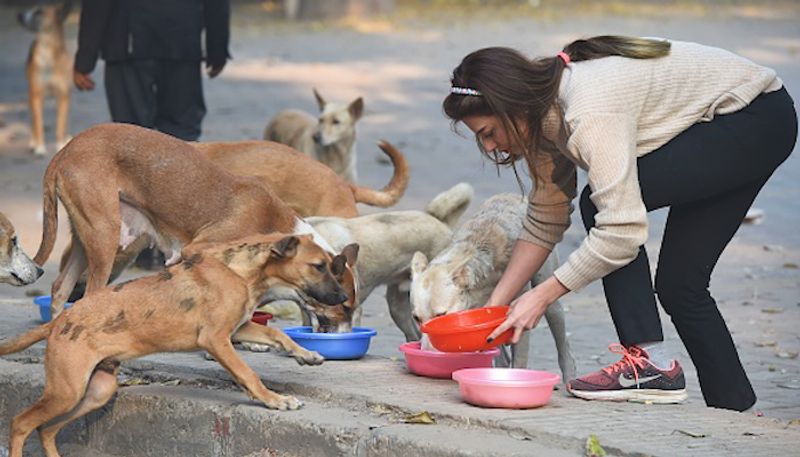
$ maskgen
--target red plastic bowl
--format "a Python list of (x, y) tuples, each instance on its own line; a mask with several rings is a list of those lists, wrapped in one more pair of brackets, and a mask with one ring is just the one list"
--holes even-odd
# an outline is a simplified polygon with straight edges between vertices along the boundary
[(509, 329), (497, 337), (490, 343), (485, 340), (505, 319), (510, 307), (506, 306), (498, 307), (487, 307), (468, 310), (445, 315), (430, 320), (422, 324), (421, 331), (427, 334), (433, 347), (442, 352), (474, 352), (488, 349), (509, 342), (513, 334), (513, 329)]
[(449, 353), (425, 350), (421, 349), (421, 343), (417, 341), (402, 344), (398, 349), (404, 353), (409, 371), (415, 374), (428, 377), (451, 379), (453, 372), (461, 369), (470, 368), (492, 367), (492, 360), (500, 353), (499, 349), (494, 348), (487, 351), (479, 352)]
[(251, 321), (263, 325), (267, 325), (269, 320), (273, 318), (273, 314), (257, 311), (256, 310), (251, 318)]
[(465, 401), (473, 405), (498, 408), (530, 408), (542, 406), (548, 403), (552, 395), (553, 389), (560, 379), (558, 375), (548, 372), (523, 369), (497, 368), (476, 368), (454, 371), (452, 378), (459, 383), (460, 392)]

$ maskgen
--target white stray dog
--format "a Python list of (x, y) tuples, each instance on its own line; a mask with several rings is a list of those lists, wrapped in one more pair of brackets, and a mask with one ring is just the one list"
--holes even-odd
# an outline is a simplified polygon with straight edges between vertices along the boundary
[[(511, 194), (501, 194), (489, 198), (472, 218), (466, 221), (454, 234), (450, 245), (429, 262), (427, 256), (421, 252), (414, 255), (411, 266), (412, 280), (410, 296), (414, 317), (420, 323), (437, 316), (482, 306), (486, 303), (507, 265), (514, 245), (520, 233), (527, 205), (524, 198)], [(545, 317), (555, 340), (560, 368), (565, 382), (575, 377), (575, 364), (566, 335), (563, 306), (557, 301), (548, 308)], [(512, 348), (513, 360), (509, 360), (506, 354), (499, 362), (521, 368), (527, 367), (529, 347), (529, 334), (525, 331), (516, 348)], [(534, 286), (550, 276), (558, 264), (557, 256), (553, 252), (530, 283)], [(423, 346), (430, 348), (429, 343), (423, 338)]]

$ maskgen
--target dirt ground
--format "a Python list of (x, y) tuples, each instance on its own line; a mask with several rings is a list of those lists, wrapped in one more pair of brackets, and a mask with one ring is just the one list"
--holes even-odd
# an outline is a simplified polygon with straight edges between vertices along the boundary
[[(496, 9), (478, 6), (450, 7), (428, 2), (435, 6), (422, 11), (403, 6), (390, 18), (295, 24), (284, 22), (268, 3), (238, 3), (233, 11), (232, 60), (218, 79), (205, 82), (208, 113), (204, 125), (204, 140), (231, 140), (259, 138), (268, 119), (283, 108), (317, 109), (310, 89), (315, 86), (328, 100), (347, 101), (363, 95), (367, 107), (358, 135), (358, 173), (363, 184), (380, 188), (389, 178), (391, 170), (378, 161), (377, 140), (386, 139), (401, 147), (411, 163), (412, 182), (398, 209), (420, 209), (439, 192), (463, 180), (474, 185), (477, 203), (498, 192), (519, 192), (511, 173), (497, 174), (493, 167), (481, 160), (471, 139), (453, 133), (439, 106), (449, 87), (449, 72), (467, 52), (489, 45), (508, 45), (534, 55), (552, 55), (573, 38), (607, 33), (668, 37), (724, 47), (777, 70), (790, 92), (800, 94), (800, 4), (788, 3), (703, 2), (604, 3), (603, 9), (586, 2), (575, 2), (572, 7), (530, 6)], [(800, 158), (794, 153), (767, 184), (754, 205), (767, 213), (761, 224), (743, 226), (719, 262), (711, 286), (760, 398), (755, 410), (783, 420), (800, 419), (800, 338), (796, 330), (800, 320), (800, 210)], [(29, 131), (24, 63), (31, 35), (16, 24), (14, 9), (0, 6), (0, 208), (16, 225), (21, 243), (30, 254), (36, 251), (41, 234), (41, 178), (48, 160), (35, 158), (27, 152)], [(599, 284), (566, 297), (568, 327), (581, 374), (616, 360), (604, 347), (616, 339)], [(402, 335), (392, 324), (380, 289), (366, 303), (365, 324), (380, 330), (370, 353), (397, 358)], [(73, 134), (109, 119), (102, 91), (102, 63), (94, 73), (99, 89), (88, 93), (74, 93), (70, 124)], [(695, 372), (667, 316), (662, 316), (668, 343), (687, 369), (692, 402), (702, 403)], [(538, 329), (533, 337), (532, 366), (541, 369), (557, 369), (548, 332)], [(22, 299), (48, 289), (55, 276), (57, 255), (46, 264), (46, 277), (28, 288), (1, 287), (1, 297)], [(576, 214), (559, 251), (563, 259), (576, 247), (585, 234)], [(666, 213), (662, 211), (651, 214), (650, 258), (655, 262)], [(48, 103), (46, 121), (50, 155), (54, 152), (54, 106)], [(78, 17), (73, 13), (67, 25), (68, 41), (74, 51)], [(63, 247), (67, 233), (64, 215), (55, 253)]]

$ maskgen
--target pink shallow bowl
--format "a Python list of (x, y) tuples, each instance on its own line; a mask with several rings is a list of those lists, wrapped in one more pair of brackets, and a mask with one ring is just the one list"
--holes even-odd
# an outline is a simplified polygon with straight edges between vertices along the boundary
[(409, 371), (415, 374), (428, 377), (451, 379), (454, 371), (469, 368), (475, 368), (492, 367), (492, 360), (500, 353), (499, 349), (494, 348), (486, 351), (461, 353), (457, 352), (446, 352), (430, 351), (421, 349), (421, 343), (417, 341), (403, 344), (398, 349), (404, 353)]
[(479, 406), (501, 408), (533, 408), (547, 404), (552, 394), (554, 386), (561, 380), (558, 375), (548, 372), (523, 369), (499, 368), (472, 368), (455, 371), (451, 377), (459, 383), (460, 392), (465, 401), (471, 404)]

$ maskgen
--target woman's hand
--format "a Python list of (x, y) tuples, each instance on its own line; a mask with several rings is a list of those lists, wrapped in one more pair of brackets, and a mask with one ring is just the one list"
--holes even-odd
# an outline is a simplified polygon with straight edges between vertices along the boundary
[(505, 321), (487, 338), (489, 342), (510, 328), (515, 329), (510, 343), (517, 343), (523, 331), (532, 329), (536, 326), (548, 307), (560, 297), (570, 291), (554, 277), (550, 277), (541, 284), (527, 292), (511, 303), (511, 309)]

